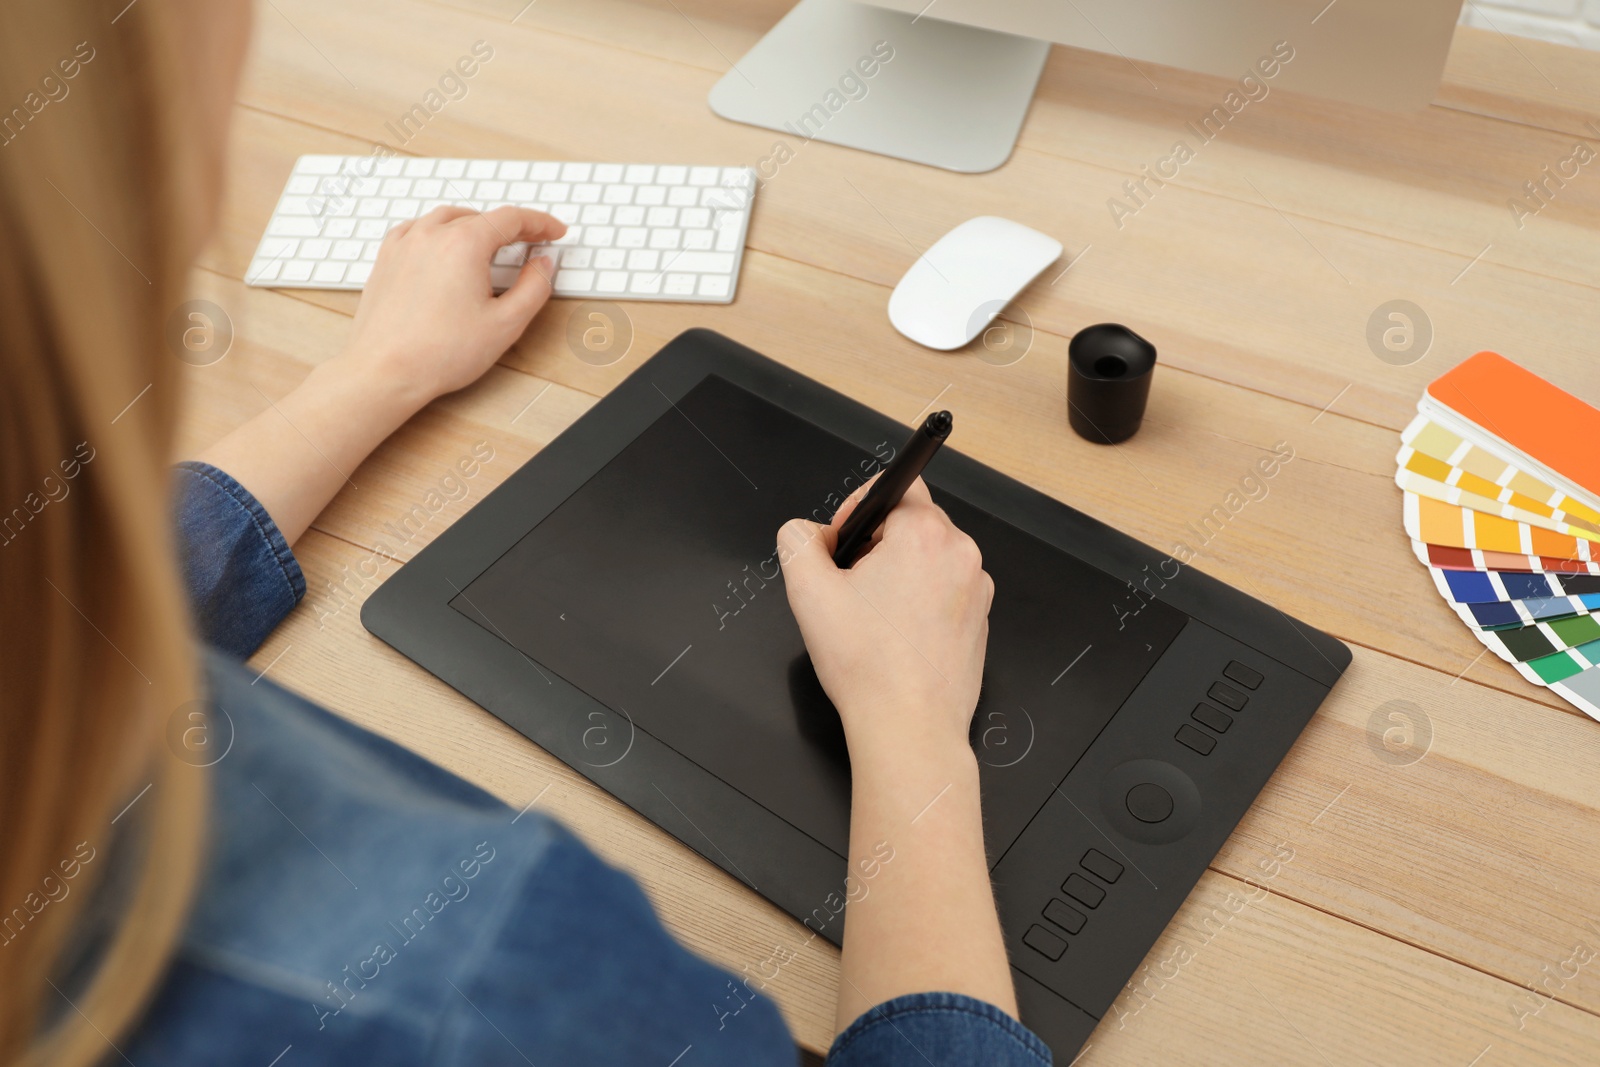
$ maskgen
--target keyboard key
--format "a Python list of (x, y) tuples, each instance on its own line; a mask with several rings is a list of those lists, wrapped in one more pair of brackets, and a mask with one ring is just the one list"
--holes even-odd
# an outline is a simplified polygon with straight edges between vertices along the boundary
[(1059, 960), (1067, 947), (1067, 942), (1041, 925), (1035, 924), (1022, 936), (1023, 943), (1053, 961)]
[(408, 198), (392, 201), (387, 217), (396, 221), (416, 218), (420, 214), (421, 206), (420, 200)]
[(602, 199), (604, 203), (615, 205), (624, 205), (632, 202), (634, 191), (634, 186), (620, 185), (604, 186)]
[(291, 258), (299, 247), (299, 241), (295, 239), (268, 237), (263, 239), (257, 251), (258, 257), (273, 259)]
[(621, 226), (643, 226), (645, 221), (645, 209), (635, 205), (617, 207), (612, 221)]
[(275, 237), (314, 237), (322, 231), (322, 222), (312, 219), (286, 218), (281, 214), (267, 225), (267, 234), (271, 234)]
[(595, 251), (593, 263), (594, 267), (601, 270), (614, 271), (623, 269), (626, 263), (627, 252), (616, 248), (606, 248)]
[(729, 274), (733, 269), (733, 256), (725, 253), (683, 251), (667, 258), (665, 266), (673, 271), (691, 271), (695, 272)]
[(567, 202), (571, 194), (571, 184), (564, 182), (544, 182), (540, 187), (538, 199), (553, 205)]
[(596, 273), (591, 270), (580, 270), (565, 269), (558, 271), (554, 283), (555, 288), (568, 293), (588, 293), (592, 291), (596, 280)]
[(656, 249), (677, 249), (681, 241), (681, 230), (668, 228), (666, 229), (655, 229), (650, 232), (649, 247)]
[(336, 260), (353, 261), (359, 259), (362, 251), (364, 242), (360, 240), (340, 240), (334, 243), (331, 254), (331, 258)]
[(582, 208), (580, 218), (583, 224), (606, 224), (612, 222), (612, 207), (602, 204), (592, 204)]
[(561, 175), (562, 181), (573, 182), (591, 182), (592, 170), (592, 164), (575, 162), (570, 162), (562, 165)]
[(721, 225), (716, 231), (717, 235), (715, 245), (716, 250), (722, 252), (732, 252), (738, 250), (741, 246), (741, 235), (737, 223)]
[(275, 280), (279, 275), (283, 265), (281, 260), (257, 258), (246, 271), (246, 281), (251, 284), (261, 284)]
[(1265, 677), (1261, 673), (1237, 661), (1231, 661), (1223, 671), (1224, 676), (1248, 689), (1253, 690), (1257, 689)]
[(695, 186), (708, 186), (717, 185), (720, 180), (720, 169), (716, 167), (702, 166), (697, 166), (690, 169), (688, 180), (689, 184)]
[(592, 183), (582, 183), (572, 186), (571, 200), (575, 203), (586, 204), (598, 203), (602, 193), (602, 186)]
[(705, 275), (700, 278), (698, 289), (698, 295), (710, 298), (718, 298), (727, 297), (729, 290), (729, 278), (724, 275)]
[(695, 188), (687, 186), (678, 186), (668, 190), (667, 203), (676, 206), (695, 206), (698, 202), (698, 194)]
[(466, 170), (466, 161), (457, 159), (446, 159), (437, 161), (434, 173), (437, 178), (461, 178), (465, 176)]
[(585, 247), (574, 247), (563, 250), (562, 266), (574, 269), (585, 269), (593, 266), (594, 249)]
[(685, 230), (683, 237), (683, 248), (690, 250), (708, 250), (713, 247), (715, 236), (712, 230), (706, 229)]
[(1113, 884), (1117, 881), (1124, 869), (1122, 864), (1101, 852), (1095, 849), (1091, 849), (1084, 855), (1079, 865), (1108, 884)]
[(307, 195), (315, 193), (319, 183), (316, 177), (308, 175), (302, 176), (292, 176), (286, 184), (285, 193), (296, 195)]
[(652, 295), (660, 293), (662, 285), (663, 277), (660, 273), (651, 271), (647, 272), (634, 274), (630, 286), (630, 292), (643, 295)]
[(327, 282), (332, 283), (342, 281), (346, 267), (345, 263), (334, 261), (324, 261), (316, 265), (313, 274), (313, 280), (319, 282)]
[(348, 238), (354, 236), (357, 221), (350, 218), (329, 219), (324, 225), (323, 236), (334, 238)]
[(490, 200), (505, 200), (507, 187), (505, 182), (497, 180), (478, 181), (474, 196), (479, 199)]
[(598, 276), (596, 291), (604, 293), (621, 293), (626, 291), (629, 278), (627, 271), (602, 271)]
[(581, 243), (591, 247), (610, 247), (615, 241), (615, 228), (608, 226), (584, 226)]
[(370, 276), (373, 266), (370, 262), (357, 262), (349, 266), (345, 276), (345, 283), (364, 284)]
[(1241, 710), (1247, 703), (1247, 697), (1224, 683), (1219, 682), (1213, 684), (1208, 691), (1208, 696), (1212, 699), (1230, 709), (1237, 711)]
[(527, 177), (529, 165), (526, 161), (505, 161), (500, 163), (497, 173), (498, 178), (505, 181), (520, 182)]
[(315, 264), (305, 260), (294, 260), (284, 264), (280, 276), (283, 281), (309, 281)]
[(676, 185), (681, 185), (687, 180), (688, 170), (686, 166), (660, 166), (657, 171), (656, 180), (659, 184), (671, 186)]
[(512, 266), (521, 267), (526, 262), (527, 254), (527, 244), (518, 243), (504, 246), (497, 250), (492, 262), (495, 266)]
[(1216, 737), (1188, 724), (1181, 726), (1175, 736), (1177, 741), (1194, 751), (1202, 755), (1208, 755), (1216, 745)]
[(665, 203), (668, 191), (665, 187), (658, 185), (640, 187), (635, 194), (634, 203), (638, 205), (647, 206), (661, 205)]
[(694, 293), (697, 282), (696, 276), (692, 274), (675, 273), (667, 275), (664, 288), (666, 293), (674, 295), (690, 295)]
[(336, 180), (342, 184), (336, 195), (341, 195), (353, 197), (362, 197), (378, 195), (382, 184), (379, 179), (362, 175), (352, 176), (343, 176)]
[(322, 200), (314, 197), (298, 196), (285, 196), (280, 200), (275, 213), (280, 216), (310, 216), (322, 214)]
[(519, 201), (528, 201), (536, 199), (538, 195), (539, 184), (531, 181), (515, 181), (508, 184), (506, 195), (511, 199)]
[(1105, 890), (1081, 875), (1074, 873), (1068, 877), (1062, 885), (1062, 890), (1069, 896), (1092, 909), (1097, 907), (1105, 899)]
[(528, 176), (531, 181), (553, 181), (559, 179), (560, 173), (560, 164), (552, 162), (535, 162), (530, 167)]
[(1205, 703), (1199, 703), (1190, 714), (1192, 718), (1220, 734), (1225, 732), (1232, 723), (1233, 719), (1228, 714)]
[(382, 242), (377, 240), (373, 240), (367, 242), (362, 254), (361, 259), (368, 262), (375, 261), (378, 256), (382, 246)]
[(397, 157), (378, 160), (371, 169), (371, 173), (379, 177), (391, 177), (400, 175), (403, 171), (404, 160)]
[(683, 209), (679, 214), (677, 225), (685, 229), (698, 228), (708, 228), (711, 224), (711, 213), (709, 209), (704, 207), (693, 207)]
[(646, 214), (646, 224), (653, 228), (663, 228), (677, 226), (679, 208), (667, 206), (651, 207)]
[(473, 160), (467, 165), (466, 177), (473, 179), (492, 179), (498, 171), (498, 165), (495, 161), (481, 160)]
[(427, 158), (408, 159), (403, 171), (405, 176), (413, 178), (429, 178), (433, 175), (435, 161)]
[(592, 180), (598, 183), (606, 184), (622, 182), (623, 166), (619, 164), (609, 163), (593, 165)]
[(379, 190), (380, 195), (391, 198), (408, 196), (411, 191), (412, 182), (408, 179), (402, 177), (398, 178), (390, 178), (383, 181)]
[(302, 243), (299, 253), (300, 258), (314, 260), (320, 260), (327, 257), (332, 247), (331, 242), (325, 239), (307, 240)]
[(634, 271), (655, 271), (659, 265), (660, 253), (654, 250), (640, 249), (628, 253), (627, 268)]
[(649, 231), (642, 227), (625, 227), (618, 230), (616, 243), (619, 247), (633, 249), (643, 248), (648, 241)]
[(356, 227), (355, 236), (365, 239), (377, 239), (383, 237), (387, 231), (387, 226), (384, 220), (364, 219), (359, 222)]
[(1053, 898), (1042, 911), (1045, 918), (1070, 934), (1077, 934), (1082, 930), (1086, 922), (1086, 916), (1075, 908), (1058, 898)]
[(740, 188), (748, 190), (753, 187), (756, 175), (752, 169), (747, 167), (728, 167), (723, 169), (721, 180), (721, 185), (732, 188)]
[(623, 180), (630, 184), (639, 185), (649, 185), (655, 180), (655, 167), (651, 165), (631, 165), (626, 168)]
[(360, 200), (356, 214), (360, 217), (368, 218), (375, 217), (383, 217), (387, 212), (389, 205), (389, 200), (381, 198), (364, 198)]
[[(550, 243), (564, 246), (574, 246), (580, 243), (585, 228), (578, 225), (569, 225), (564, 235)], [(557, 218), (561, 217), (558, 213), (552, 212)], [(573, 205), (557, 205), (569, 207)]]

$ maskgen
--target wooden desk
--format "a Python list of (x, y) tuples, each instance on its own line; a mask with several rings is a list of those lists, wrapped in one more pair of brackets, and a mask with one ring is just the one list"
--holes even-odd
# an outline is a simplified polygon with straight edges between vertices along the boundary
[[(271, 676), (522, 806), (534, 800), (643, 882), (669, 926), (689, 945), (735, 970), (805, 939), (798, 924), (368, 635), (359, 625), (360, 566), (410, 513), (409, 558), (680, 329), (709, 325), (904, 420), (938, 397), (961, 418), (961, 449), (1153, 544), (1168, 549), (1278, 441), (1290, 443), (1296, 458), (1199, 556), (1197, 566), (1345, 639), (1356, 661), (1095, 1035), (1082, 1063), (1594, 1063), (1600, 1043), (1600, 958), (1578, 963), (1600, 946), (1600, 727), (1521, 679), (1482, 649), (1440, 600), (1402, 535), (1392, 455), (1424, 383), (1474, 350), (1495, 347), (1590, 400), (1600, 398), (1594, 355), (1600, 328), (1600, 163), (1591, 164), (1519, 230), (1506, 203), (1581, 137), (1600, 145), (1600, 56), (1460, 29), (1439, 105), (1415, 116), (1367, 112), (1276, 93), (1250, 107), (1119, 229), (1106, 203), (1227, 92), (1225, 81), (1057, 49), (1013, 159), (991, 175), (960, 176), (817, 143), (803, 144), (759, 194), (737, 301), (729, 307), (632, 303), (633, 351), (604, 369), (575, 359), (564, 338), (574, 302), (556, 301), (482, 383), (432, 405), (370, 459), (297, 547), (311, 592), (253, 661)], [(219, 364), (191, 370), (185, 448), (215, 437), (263, 408), (344, 343), (354, 294), (249, 290), (239, 281), (295, 156), (305, 152), (363, 153), (479, 39), (495, 56), (403, 150), (417, 155), (757, 164), (778, 135), (715, 119), (704, 102), (712, 84), (784, 10), (786, 0), (546, 3), (517, 0), (277, 0), (261, 7), (255, 55), (238, 108), (226, 216), (193, 286), (231, 313), (238, 340)], [(986, 212), (1017, 218), (1064, 239), (1074, 267), (1044, 277), (1014, 305), (1036, 331), (1031, 351), (1013, 366), (916, 348), (887, 325), (887, 291), (916, 254), (958, 221)], [(1113, 452), (1085, 444), (1064, 423), (1065, 339), (1080, 326), (1125, 321), (1157, 343), (1163, 359), (1143, 432)], [(812, 941), (771, 989), (803, 1046), (828, 1044), (838, 957)], [(1405, 368), (1379, 361), (1365, 340), (1369, 314), (1394, 297), (1421, 304), (1436, 334), (1427, 357)], [(1413, 704), (1432, 739), (1414, 763), (1386, 762), (1372, 744), (1394, 700)], [(468, 495), (417, 521), (413, 509), (477, 441), (495, 449)], [(1300, 49), (1315, 48), (1315, 26), (1284, 31)]]

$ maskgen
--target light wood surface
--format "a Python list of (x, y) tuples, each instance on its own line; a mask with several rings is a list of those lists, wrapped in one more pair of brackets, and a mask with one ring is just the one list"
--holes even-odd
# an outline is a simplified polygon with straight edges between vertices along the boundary
[[(962, 450), (1165, 551), (1280, 440), (1296, 457), (1199, 557), (1198, 567), (1351, 643), (1356, 660), (1093, 1038), (1081, 1064), (1264, 1063), (1592, 1064), (1600, 1037), (1600, 727), (1488, 656), (1439, 599), (1401, 532), (1392, 454), (1424, 383), (1475, 350), (1494, 347), (1589, 400), (1600, 398), (1594, 351), (1600, 331), (1600, 170), (1593, 163), (1519, 230), (1506, 202), (1583, 137), (1599, 146), (1600, 56), (1460, 29), (1437, 105), (1418, 115), (1365, 111), (1276, 93), (1254, 104), (1119, 229), (1106, 202), (1226, 93), (1227, 81), (1056, 48), (1013, 159), (991, 175), (960, 176), (818, 143), (804, 144), (758, 194), (737, 302), (728, 306), (628, 304), (636, 339), (622, 362), (600, 369), (575, 358), (564, 339), (574, 301), (556, 301), (482, 383), (432, 405), (373, 455), (295, 549), (309, 577), (307, 599), (253, 659), (259, 671), (522, 806), (533, 799), (642, 881), (669, 927), (694, 949), (735, 970), (807, 940), (798, 924), (362, 630), (358, 606), (375, 585), (350, 577), (387, 533), (479, 441), (495, 450), (469, 488), (396, 549), (407, 560), (678, 331), (708, 325), (905, 421), (938, 396), (960, 418)], [(223, 225), (192, 283), (234, 319), (235, 348), (214, 366), (191, 369), (182, 445), (191, 450), (254, 415), (342, 346), (355, 294), (249, 289), (240, 280), (295, 156), (309, 152), (365, 153), (474, 41), (488, 41), (495, 57), (402, 151), (416, 155), (757, 164), (778, 135), (717, 120), (704, 103), (711, 85), (785, 10), (787, 2), (683, 2), (472, 0), (280, 0), (260, 6), (255, 52), (238, 107)], [(916, 348), (887, 325), (887, 291), (919, 252), (955, 223), (985, 212), (1014, 218), (1061, 237), (1075, 266), (1046, 273), (1007, 313), (1035, 329), (1031, 351), (1010, 367)], [(1064, 419), (1065, 340), (1085, 324), (1122, 320), (1158, 344), (1162, 360), (1143, 431), (1113, 450), (1074, 437)], [(838, 954), (811, 941), (771, 988), (801, 1045), (820, 1050), (829, 1042)], [(1405, 368), (1382, 363), (1366, 345), (1367, 316), (1394, 297), (1421, 304), (1436, 333), (1428, 356)], [(1433, 735), (1425, 755), (1407, 766), (1381, 760), (1372, 746), (1374, 713), (1394, 699), (1419, 706)], [(1310, 26), (1282, 35), (1314, 48)], [(1573, 970), (1575, 948), (1598, 958)]]

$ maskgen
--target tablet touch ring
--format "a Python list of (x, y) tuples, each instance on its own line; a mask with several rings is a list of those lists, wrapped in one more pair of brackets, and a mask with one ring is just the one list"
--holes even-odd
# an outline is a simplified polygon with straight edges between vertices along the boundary
[(1186, 836), (1197, 824), (1202, 808), (1200, 793), (1192, 779), (1180, 769), (1163, 761), (1142, 758), (1121, 764), (1107, 774), (1101, 785), (1100, 800), (1102, 812), (1112, 827), (1130, 839), (1150, 844), (1170, 843)]

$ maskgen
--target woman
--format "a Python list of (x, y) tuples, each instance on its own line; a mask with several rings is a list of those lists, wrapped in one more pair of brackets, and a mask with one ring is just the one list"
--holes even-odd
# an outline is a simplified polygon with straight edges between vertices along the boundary
[[(373, 446), (432, 398), (473, 382), (519, 335), (550, 295), (538, 260), (499, 298), (488, 289), (487, 262), (499, 244), (559, 235), (562, 224), (536, 212), (439, 210), (389, 234), (342, 355), (319, 366), (299, 388), (178, 472), (178, 551), (168, 516), (175, 359), (160, 347), (164, 321), (217, 215), (231, 102), (249, 33), (245, 2), (35, 0), (0, 7), (0, 105), (20, 104), (0, 125), (0, 507), (0, 596), (8, 614), (0, 667), (5, 706), (0, 786), (0, 1064), (636, 1063), (792, 1063), (794, 1050), (772, 1003), (675, 944), (635, 885), (538, 812), (519, 813), (435, 766), (275, 687), (190, 636), (245, 656), (305, 591), (291, 545)], [(1049, 1051), (1020, 1024), (985, 867), (975, 758), (966, 740), (982, 669), (991, 586), (975, 550), (918, 484), (890, 517), (876, 546), (847, 573), (830, 563), (835, 530), (795, 519), (780, 532), (786, 589), (822, 682), (842, 717), (853, 764), (852, 868), (893, 853), (848, 911), (833, 1063), (1048, 1063)], [(229, 713), (234, 747), (209, 769), (190, 766), (175, 740), (200, 698)]]

